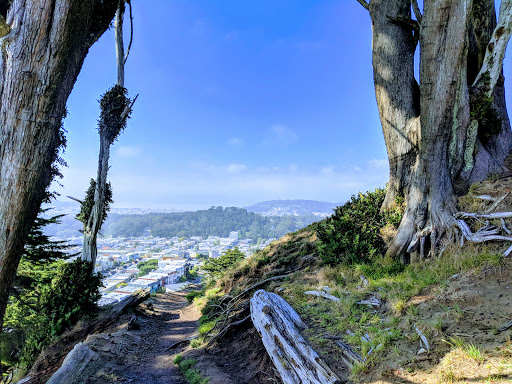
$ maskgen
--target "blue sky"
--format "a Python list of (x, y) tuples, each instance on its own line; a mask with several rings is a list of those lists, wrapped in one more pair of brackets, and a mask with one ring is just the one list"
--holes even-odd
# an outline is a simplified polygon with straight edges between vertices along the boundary
[[(354, 0), (243, 0), (225, 0), (221, 3), (208, 0), (134, 0), (134, 41), (126, 69), (126, 85), (131, 95), (140, 94), (127, 128), (112, 148), (109, 176), (113, 186), (115, 207), (207, 208), (212, 205), (243, 206), (270, 199), (309, 199), (336, 202), (346, 201), (352, 194), (385, 185), (388, 176), (387, 159), (374, 94), (371, 61), (371, 25), (368, 13)], [(91, 177), (96, 177), (99, 140), (96, 127), (99, 112), (97, 99), (116, 81), (116, 71), (113, 30), (109, 30), (91, 49), (68, 103), (69, 114), (64, 125), (67, 132), (68, 146), (63, 156), (69, 166), (63, 170), (63, 188), (55, 187), (61, 194), (82, 197)], [(507, 60), (504, 74), (511, 73), (511, 62)]]

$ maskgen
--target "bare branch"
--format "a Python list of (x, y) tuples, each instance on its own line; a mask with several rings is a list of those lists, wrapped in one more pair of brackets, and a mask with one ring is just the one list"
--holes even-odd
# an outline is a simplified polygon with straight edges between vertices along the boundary
[(71, 196), (66, 196), (69, 198), (72, 200), (73, 200), (81, 204), (83, 204), (83, 201)]
[(486, 213), (490, 213), (495, 209), (496, 209), (501, 202), (510, 194), (508, 193), (507, 193), (500, 198), (495, 201), (485, 212)]
[(364, 0), (356, 0), (367, 10), (369, 10), (369, 3), (368, 3)]
[(480, 218), (491, 219), (512, 218), (512, 212), (501, 212), (484, 214), (474, 213), (459, 212), (455, 214), (455, 218), (458, 219), (462, 219), (471, 218), (476, 219)]
[(121, 114), (121, 119), (125, 119), (131, 111), (132, 108), (139, 95), (140, 94), (137, 94), (129, 106), (126, 107)]
[(506, 48), (512, 32), (512, 1), (502, 1), (501, 3), (498, 23), (488, 44), (482, 67), (473, 84), (473, 88), (484, 89), (488, 97), (492, 96), (496, 84), (501, 74)]
[(125, 64), (129, 55), (133, 40), (133, 22), (132, 9), (131, 0), (128, 0), (127, 2), (129, 6), (129, 10), (130, 26), (130, 39), (129, 43), (124, 59), (124, 64)]
[(418, 4), (417, 0), (411, 0), (411, 2), (414, 12), (416, 18), (419, 24), (421, 24), (422, 16), (422, 14), (418, 5)]

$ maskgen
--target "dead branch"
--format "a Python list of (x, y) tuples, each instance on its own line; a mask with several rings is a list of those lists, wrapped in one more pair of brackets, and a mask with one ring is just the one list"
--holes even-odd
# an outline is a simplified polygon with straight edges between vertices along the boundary
[(368, 3), (364, 0), (356, 0), (367, 10), (369, 10), (369, 3)]
[(231, 323), (220, 330), (213, 338), (209, 340), (206, 347), (207, 347), (211, 346), (214, 342), (220, 338), (229, 330), (244, 323), (252, 317), (249, 315), (244, 318), (240, 320)]
[(318, 290), (303, 292), (308, 295), (313, 295), (318, 297), (322, 297), (339, 303), (340, 299), (330, 294), (330, 288), (326, 286), (324, 287), (319, 287)]
[(507, 193), (500, 198), (495, 201), (485, 212), (486, 213), (490, 213), (495, 209), (496, 209), (501, 202), (510, 194), (508, 193)]
[(418, 4), (417, 0), (411, 0), (411, 2), (415, 16), (419, 24), (421, 24), (422, 18), (422, 14), (418, 5)]
[(130, 39), (129, 43), (124, 59), (123, 63), (125, 64), (129, 55), (133, 40), (133, 24), (132, 7), (131, 0), (129, 0), (127, 1), (129, 8), (130, 28)]
[(230, 301), (230, 303), (234, 303), (249, 292), (256, 288), (257, 288), (269, 282), (278, 280), (283, 279), (289, 276), (296, 271), (294, 270), (289, 273), (285, 275), (281, 275), (272, 277), (261, 281), (247, 288)]
[(499, 219), (512, 218), (512, 212), (507, 212), (485, 213), (475, 213), (459, 212), (455, 214), (455, 218), (458, 219), (466, 219), (470, 218), (475, 219), (481, 218), (490, 219)]
[(474, 196), (474, 198), (483, 200), (488, 201), (492, 201), (492, 202), (496, 201), (496, 198), (493, 197), (489, 195), (480, 195), (478, 196)]
[(341, 354), (342, 359), (348, 367), (352, 367), (354, 364), (359, 363), (363, 361), (363, 358), (350, 347), (349, 345), (338, 339), (333, 340), (339, 348), (343, 351), (342, 356)]
[(133, 100), (128, 107), (127, 105), (126, 107), (121, 114), (121, 119), (123, 120), (128, 116), (131, 111), (133, 106), (139, 95), (138, 93)]

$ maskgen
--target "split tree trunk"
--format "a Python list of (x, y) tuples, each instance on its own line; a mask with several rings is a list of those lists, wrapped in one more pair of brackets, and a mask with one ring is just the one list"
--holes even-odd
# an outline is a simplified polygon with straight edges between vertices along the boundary
[(430, 225), (432, 229), (431, 238), (434, 249), (446, 229), (452, 227), (454, 223), (453, 215), (456, 210), (456, 201), (451, 180), (449, 149), (452, 140), (457, 143), (464, 142), (469, 122), (469, 97), (466, 72), (467, 62), (468, 5), (466, 1), (434, 0), (425, 3), (420, 33), (420, 77), (421, 135), (418, 158), (409, 192), (406, 199), (407, 207), (396, 237), (388, 250), (388, 254), (402, 256), (402, 261), (407, 262), (407, 248), (417, 231)]
[(30, 227), (35, 219), (47, 188), (56, 172), (51, 166), (57, 158), (58, 150), (62, 142), (60, 129), (67, 99), (75, 82), (89, 48), (108, 27), (118, 3), (114, 0), (13, 0), (9, 7), (6, 19), (7, 23), (12, 29), (8, 35), (0, 39), (1, 52), (0, 57), (0, 324), (3, 318), (8, 297)]

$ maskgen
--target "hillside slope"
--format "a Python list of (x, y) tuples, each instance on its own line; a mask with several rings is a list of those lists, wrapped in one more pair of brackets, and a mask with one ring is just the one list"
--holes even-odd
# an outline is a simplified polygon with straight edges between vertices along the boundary
[[(379, 256), (372, 258), (363, 257), (362, 262), (324, 264), (317, 234), (321, 222), (284, 237), (227, 272), (208, 293), (207, 303), (222, 306), (223, 295), (234, 296), (254, 284), (273, 276), (289, 275), (285, 278), (267, 283), (262, 287), (280, 295), (290, 303), (308, 325), (303, 334), (329, 366), (343, 380), (371, 383), (437, 383), (441, 382), (504, 383), (512, 380), (512, 354), (511, 329), (499, 330), (512, 320), (512, 259), (502, 257), (507, 244), (467, 245), (462, 249), (457, 245), (447, 248), (441, 257), (429, 258), (423, 262), (403, 268)], [(210, 361), (225, 368), (240, 383), (266, 383), (270, 380), (280, 382), (256, 331), (250, 321), (231, 328), (213, 330), (226, 332), (202, 352), (196, 349), (192, 352), (197, 359)], [(512, 178), (490, 181), (474, 186), (470, 194), (460, 200), (460, 208), (485, 209), (491, 204), (475, 197), (476, 193), (500, 197), (511, 189)], [(345, 364), (337, 340), (346, 342), (365, 359), (351, 368)], [(304, 293), (321, 286), (329, 286), (332, 294), (340, 299), (338, 303)], [(508, 196), (498, 210), (512, 208), (512, 202)], [(378, 298), (379, 305), (365, 305), (358, 302)], [(218, 319), (218, 313), (207, 310), (208, 319)], [(426, 338), (428, 347), (420, 342), (422, 336)], [(246, 313), (242, 308), (240, 318)]]

